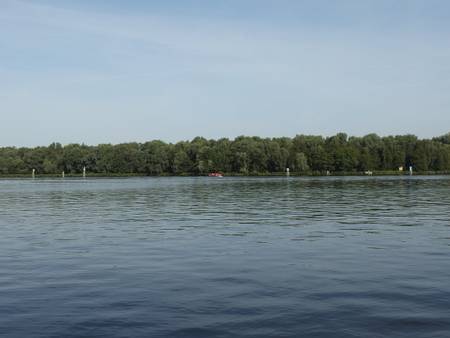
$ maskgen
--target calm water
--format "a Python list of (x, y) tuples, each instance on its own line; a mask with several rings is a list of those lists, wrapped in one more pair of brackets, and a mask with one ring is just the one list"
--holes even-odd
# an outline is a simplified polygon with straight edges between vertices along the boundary
[(0, 180), (0, 336), (13, 337), (383, 337), (450, 337), (450, 177), (406, 178), (161, 178), (62, 180)]

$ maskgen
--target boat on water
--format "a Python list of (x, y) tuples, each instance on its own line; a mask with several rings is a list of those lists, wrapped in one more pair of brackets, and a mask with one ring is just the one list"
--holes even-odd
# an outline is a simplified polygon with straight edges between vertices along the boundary
[(211, 177), (223, 177), (223, 174), (219, 172), (211, 172), (213, 173), (209, 173), (208, 176)]

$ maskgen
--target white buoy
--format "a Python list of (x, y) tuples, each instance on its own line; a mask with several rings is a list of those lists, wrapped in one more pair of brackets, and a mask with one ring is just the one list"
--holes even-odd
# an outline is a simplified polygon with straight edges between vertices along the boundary
[(86, 168), (84, 165), (83, 170), (83, 178), (86, 178)]
[(290, 169), (288, 168), (286, 168), (286, 176), (290, 176)]
[(32, 179), (35, 179), (35, 169), (32, 169)]

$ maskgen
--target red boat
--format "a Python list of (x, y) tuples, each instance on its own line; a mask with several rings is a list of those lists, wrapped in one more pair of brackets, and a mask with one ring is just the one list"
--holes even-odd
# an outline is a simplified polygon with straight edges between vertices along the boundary
[(223, 177), (223, 174), (219, 172), (212, 172), (214, 173), (209, 173), (208, 176), (211, 177)]

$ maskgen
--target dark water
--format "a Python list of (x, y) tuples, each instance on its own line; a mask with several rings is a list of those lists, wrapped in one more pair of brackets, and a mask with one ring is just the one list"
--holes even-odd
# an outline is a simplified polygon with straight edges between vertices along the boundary
[(7, 337), (367, 337), (450, 337), (450, 179), (445, 177), (408, 178), (222, 178), (174, 178), (55, 180), (0, 180), (0, 335)]

